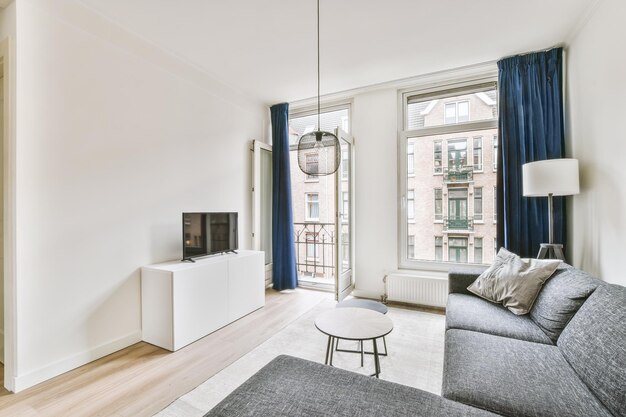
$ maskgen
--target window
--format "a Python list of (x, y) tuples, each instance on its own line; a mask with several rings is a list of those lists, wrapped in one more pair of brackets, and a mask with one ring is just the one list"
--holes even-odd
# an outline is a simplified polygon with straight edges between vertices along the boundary
[(407, 251), (409, 258), (414, 258), (415, 252), (415, 236), (413, 235), (409, 235), (408, 238), (408, 246)]
[(319, 193), (305, 193), (305, 221), (319, 221), (320, 212), (319, 199)]
[(442, 142), (440, 141), (435, 141), (434, 144), (434, 172), (435, 174), (439, 174), (443, 172), (442, 165)]
[(307, 258), (313, 259), (317, 258), (317, 244), (316, 237), (315, 233), (306, 233), (306, 254)]
[(444, 124), (453, 124), (458, 123), (465, 122), (469, 121), (469, 101), (462, 101), (458, 102), (450, 103), (445, 104), (444, 117)]
[(443, 208), (442, 189), (440, 188), (436, 188), (435, 190), (434, 188), (435, 204), (435, 221), (442, 221), (443, 219)]
[[(307, 172), (312, 173), (319, 173), (319, 158), (318, 160), (319, 155), (316, 153), (305, 154), (305, 161)], [(319, 177), (316, 175), (307, 175), (307, 180), (315, 180), (319, 181)]]
[(449, 253), (448, 260), (451, 262), (463, 263), (467, 263), (467, 238), (461, 237), (449, 237), (448, 242)]
[[(496, 236), (496, 225), (492, 223), (490, 204), (485, 204), (485, 198), (491, 199), (491, 190), (496, 184), (496, 174), (490, 169), (485, 169), (485, 164), (491, 164), (488, 141), (498, 133), (496, 76), (489, 79), (487, 83), (484, 76), (474, 84), (464, 81), (450, 80), (450, 87), (425, 86), (423, 90), (406, 90), (402, 92), (402, 103), (398, 149), (400, 153), (401, 169), (399, 173), (399, 187), (401, 194), (398, 220), (399, 224), (398, 249), (399, 269), (446, 268), (442, 265), (432, 266), (427, 262), (474, 262), (474, 233), (484, 236)], [(420, 162), (431, 158), (433, 162), (432, 169)], [(435, 248), (423, 242), (431, 242), (435, 236)], [(483, 261), (491, 256), (490, 251), (483, 255)], [(470, 175), (474, 171), (481, 172), (480, 176)], [(483, 223), (486, 215), (489, 220), (488, 224)], [(449, 174), (456, 169), (460, 169), (459, 173)]]
[(498, 151), (498, 137), (497, 135), (493, 135), (493, 140), (492, 138), (493, 146), (493, 172), (497, 171)]
[(474, 190), (474, 220), (479, 222), (483, 221), (483, 204), (482, 187), (475, 187)]
[(483, 263), (483, 238), (479, 237), (475, 237), (474, 240), (474, 263), (481, 264)]
[(461, 139), (459, 140), (454, 140), (448, 141), (448, 169), (460, 171), (463, 167), (467, 166), (467, 139)]
[(435, 260), (440, 261), (444, 260), (443, 259), (443, 237), (439, 236), (435, 236)]
[(483, 162), (482, 141), (482, 137), (475, 137), (473, 140), (473, 169), (476, 171), (483, 171)]
[(497, 254), (498, 250), (497, 240), (495, 237), (493, 240), (494, 257), (494, 260)]
[(410, 190), (407, 194), (407, 210), (408, 220), (411, 221), (415, 219), (415, 201), (414, 190)]
[(414, 150), (414, 146), (412, 143), (408, 143), (410, 144), (407, 144), (407, 166), (408, 174), (410, 175), (414, 175), (414, 165), (415, 159)]
[(349, 192), (342, 192), (342, 221), (346, 223), (349, 219)]
[(493, 222), (496, 223), (497, 221), (497, 188), (495, 185), (493, 188)]

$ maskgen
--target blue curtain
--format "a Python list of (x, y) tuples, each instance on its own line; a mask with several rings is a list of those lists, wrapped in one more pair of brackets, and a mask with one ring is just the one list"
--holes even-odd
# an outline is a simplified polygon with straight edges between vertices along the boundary
[(273, 288), (278, 291), (296, 288), (297, 284), (296, 259), (294, 237), (291, 190), (288, 115), (288, 103), (281, 103), (271, 107), (273, 174), (272, 217), (273, 284)]
[[(499, 76), (499, 127), (498, 184), (498, 245), (525, 257), (535, 257), (541, 244), (548, 242), (548, 212), (547, 197), (522, 197), (522, 165), (527, 162), (564, 157), (564, 134), (562, 80), (562, 48), (556, 48), (552, 50), (507, 58), (498, 62)], [(563, 197), (554, 197), (554, 237), (556, 243), (566, 243), (566, 211)]]

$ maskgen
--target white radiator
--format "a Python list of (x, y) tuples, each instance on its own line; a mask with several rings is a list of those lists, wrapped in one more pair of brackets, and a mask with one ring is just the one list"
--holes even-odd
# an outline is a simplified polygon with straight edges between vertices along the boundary
[(446, 279), (423, 277), (413, 275), (397, 274), (390, 274), (384, 277), (385, 289), (385, 298), (389, 301), (394, 301), (428, 306), (441, 307), (445, 307), (446, 305), (448, 290), (448, 284)]

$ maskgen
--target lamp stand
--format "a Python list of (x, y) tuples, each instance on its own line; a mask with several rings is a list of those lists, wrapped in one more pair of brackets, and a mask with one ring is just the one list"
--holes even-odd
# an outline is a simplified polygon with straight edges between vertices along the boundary
[(553, 221), (553, 195), (551, 192), (548, 196), (549, 224), (549, 243), (544, 243), (540, 244), (540, 248), (539, 252), (537, 256), (538, 259), (544, 259), (547, 257), (550, 259), (559, 259), (565, 262), (565, 258), (563, 252), (563, 244), (554, 244)]

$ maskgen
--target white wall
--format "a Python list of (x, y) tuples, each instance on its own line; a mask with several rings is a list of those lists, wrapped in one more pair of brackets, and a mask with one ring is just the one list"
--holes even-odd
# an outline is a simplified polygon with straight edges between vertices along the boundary
[(568, 50), (568, 125), (572, 156), (580, 160), (581, 172), (581, 194), (573, 197), (572, 205), (573, 211), (570, 223), (570, 240), (573, 244), (572, 253), (574, 265), (588, 271), (609, 282), (626, 285), (626, 275), (623, 258), (626, 245), (626, 217), (623, 212), (626, 205), (625, 157), (626, 127), (624, 120), (626, 89), (626, 56), (623, 52), (621, 44), (626, 37), (626, 28), (623, 21), (626, 14), (626, 3), (622, 0), (602, 0), (594, 14), (573, 40)]
[(16, 387), (17, 391), (140, 340), (140, 266), (181, 257), (181, 211), (239, 211), (241, 248), (251, 248), (251, 166), (250, 139), (263, 139), (267, 122), (267, 109), (259, 104), (246, 102), (244, 97), (143, 41), (76, 6), (74, 2), (60, 1), (51, 6), (40, 0), (21, 0), (18, 8), (17, 83), (17, 257), (18, 341)]
[(398, 95), (396, 87), (357, 95), (353, 99), (352, 116), (352, 129), (355, 140), (356, 211), (355, 240), (356, 248), (355, 295), (378, 298), (384, 291), (382, 279), (388, 273), (398, 269), (397, 231), (398, 227), (397, 215), (398, 187), (397, 147), (398, 114), (397, 109)]

